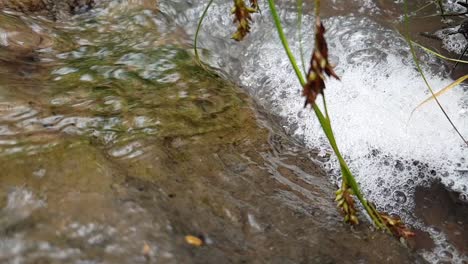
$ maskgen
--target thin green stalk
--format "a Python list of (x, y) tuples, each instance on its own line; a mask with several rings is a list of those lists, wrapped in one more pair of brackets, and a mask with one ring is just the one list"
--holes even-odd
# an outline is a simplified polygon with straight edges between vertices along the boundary
[[(324, 107), (325, 115), (328, 120), (330, 120), (329, 112), (328, 111), (327, 104), (325, 96), (325, 94), (322, 94), (323, 103)], [(331, 121), (330, 122), (331, 124)]]
[(196, 31), (194, 39), (194, 51), (196, 60), (201, 64), (199, 65), (203, 65), (200, 59), (200, 58), (197, 47), (198, 45), (198, 40), (199, 34), (203, 21), (206, 16), (209, 9), (214, 0), (210, 0), (207, 5), (202, 14), (202, 15), (199, 20)]
[(320, 0), (315, 0), (315, 8), (314, 6), (315, 10), (314, 8), (315, 12), (315, 16), (318, 17), (320, 14), (320, 2), (321, 4)]
[(303, 86), (307, 83), (306, 82), (299, 68), (295, 58), (292, 53), (283, 30), (280, 19), (275, 7), (274, 2), (275, 1), (269, 0), (268, 1), (270, 10), (276, 27), (281, 41), (283, 46), (292, 65), (296, 75), (302, 87)]
[(307, 73), (305, 59), (303, 47), (302, 32), (302, 27), (303, 7), (303, 1), (301, 0), (297, 0), (298, 20), (297, 24), (298, 30), (299, 47), (300, 55), (301, 62), (304, 74), (306, 75)]
[(409, 31), (409, 24), (408, 9), (407, 0), (404, 0), (404, 16), (406, 32), (405, 36), (406, 40), (407, 41), (410, 48), (411, 53), (417, 69), (425, 83), (431, 94), (439, 107), (453, 128), (466, 145), (468, 146), (468, 142), (459, 131), (453, 122), (448, 115), (435, 94), (424, 73), (421, 67), (412, 42)]
[[(445, 18), (445, 13), (443, 5), (442, 0), (437, 0), (437, 3), (440, 9), (442, 18), (446, 19)], [(405, 4), (406, 6), (406, 3)]]
[(457, 61), (453, 67), (451, 71), (452, 72), (453, 72), (460, 62), (460, 58), (461, 60), (465, 54), (468, 50), (468, 44), (467, 44), (464, 49), (460, 56), (459, 57)]
[(434, 55), (440, 58), (445, 60), (459, 63), (468, 64), (468, 61), (464, 60), (450, 58), (445, 56), (430, 49), (425, 47), (417, 42), (411, 41), (413, 44), (421, 48), (425, 51)]
[[(339, 161), (343, 177), (342, 181), (351, 188), (356, 196), (364, 207), (369, 216), (377, 227), (390, 232), (374, 208), (371, 207), (365, 199), (360, 190), (359, 186), (351, 172), (346, 162), (341, 154), (337, 145), (329, 119), (323, 115), (317, 104), (312, 104), (313, 109), (332, 148)], [(275, 7), (274, 0), (268, 0), (270, 11), (272, 15), (280, 40), (301, 85), (302, 86), (306, 85), (306, 80), (302, 74), (292, 53), (282, 27), (281, 22)], [(316, 0), (316, 15), (319, 15), (317, 10), (320, 4), (320, 0)]]
[(433, 4), (435, 3), (431, 1), (432, 2), (430, 2), (414, 11), (412, 12), (415, 14), (428, 7)]

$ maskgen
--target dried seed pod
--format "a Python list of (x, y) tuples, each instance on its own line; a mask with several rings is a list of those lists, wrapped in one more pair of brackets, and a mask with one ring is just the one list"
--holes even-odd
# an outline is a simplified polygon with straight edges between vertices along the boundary
[(400, 238), (405, 238), (412, 237), (416, 234), (404, 225), (400, 218), (396, 217), (392, 217), (387, 214), (383, 213), (380, 212), (380, 215), (383, 220), (384, 224), (388, 227), (395, 237)]
[(342, 212), (344, 215), (344, 221), (351, 224), (355, 225), (359, 224), (359, 221), (356, 215), (356, 210), (354, 204), (355, 203), (351, 193), (351, 189), (345, 184), (343, 184), (341, 188), (337, 191), (336, 192), (336, 196), (335, 201), (337, 202), (337, 206), (341, 208)]
[(250, 0), (250, 4), (251, 8), (255, 9), (257, 13), (258, 10), (259, 12), (259, 7), (258, 0)]
[(258, 4), (256, 0), (250, 2), (252, 7), (247, 7), (244, 0), (234, 0), (234, 6), (232, 10), (232, 14), (234, 14), (234, 22), (238, 24), (236, 32), (232, 35), (232, 39), (239, 41), (243, 40), (250, 31), (251, 25), (252, 20), (251, 13), (256, 13), (258, 10)]
[(319, 17), (316, 18), (315, 41), (315, 47), (312, 56), (310, 64), (311, 65), (307, 75), (307, 82), (303, 88), (303, 94), (306, 98), (305, 107), (309, 104), (313, 105), (316, 99), (319, 94), (323, 94), (325, 87), (325, 74), (330, 77), (331, 76), (339, 80), (339, 78), (334, 71), (328, 60), (328, 48), (327, 43), (325, 39), (325, 29)]

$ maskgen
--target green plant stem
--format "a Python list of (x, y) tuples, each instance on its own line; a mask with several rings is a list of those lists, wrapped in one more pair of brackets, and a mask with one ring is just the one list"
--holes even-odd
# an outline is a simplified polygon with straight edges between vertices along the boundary
[[(378, 212), (368, 204), (361, 192), (359, 186), (351, 172), (338, 147), (334, 136), (330, 121), (327, 117), (324, 116), (317, 104), (313, 104), (312, 107), (333, 150), (339, 161), (343, 177), (342, 179), (343, 183), (350, 187), (363, 206), (376, 227), (390, 232), (379, 216)], [(295, 58), (292, 53), (284, 33), (280, 19), (275, 6), (274, 0), (268, 0), (270, 11), (272, 15), (280, 40), (293, 68), (301, 86), (305, 86), (306, 81), (299, 68)], [(316, 0), (316, 9), (317, 9), (320, 3), (320, 0)], [(318, 11), (316, 10), (316, 15), (318, 15)], [(326, 107), (325, 103), (324, 107)]]
[(275, 7), (274, 1), (270, 0), (268, 0), (270, 11), (272, 15), (280, 39), (288, 57), (292, 65), (296, 75), (302, 87), (303, 86), (307, 83), (306, 82), (299, 68), (295, 58), (292, 53), (283, 30), (280, 19)]
[(199, 34), (203, 21), (206, 16), (209, 9), (214, 0), (210, 0), (207, 5), (202, 14), (202, 15), (199, 20), (196, 31), (194, 39), (194, 49), (195, 57), (197, 61), (201, 66), (202, 64), (199, 55), (197, 45), (198, 47), (198, 40)]
[(406, 31), (405, 38), (409, 46), (412, 56), (412, 57), (417, 69), (434, 99), (441, 110), (455, 131), (467, 146), (468, 146), (468, 142), (459, 131), (441, 104), (423, 72), (414, 48), (413, 43), (410, 36), (409, 28), (409, 24), (408, 9), (407, 0), (404, 0), (404, 15), (405, 27)]
[(315, 0), (315, 8), (314, 6), (315, 10), (315, 15), (317, 18), (320, 14), (320, 0)]
[(440, 58), (445, 60), (459, 63), (468, 64), (468, 61), (459, 59), (455, 59), (447, 57), (430, 49), (425, 47), (417, 42), (411, 41), (413, 44), (419, 47), (425, 51), (434, 55)]
[[(445, 18), (445, 13), (443, 5), (442, 0), (437, 0), (437, 3), (440, 9), (442, 18), (446, 19)], [(406, 6), (406, 3), (405, 4)]]
[(322, 97), (324, 108), (326, 119), (329, 120), (330, 124), (331, 122), (327, 106), (326, 97), (325, 99), (325, 94), (322, 94)]
[(433, 4), (435, 3), (431, 1), (432, 2), (430, 2), (414, 11), (412, 13), (416, 14), (417, 13)]
[(304, 51), (303, 48), (302, 31), (302, 27), (303, 7), (303, 1), (301, 0), (297, 0), (297, 4), (298, 20), (297, 25), (298, 29), (299, 49), (301, 62), (304, 74), (306, 75), (307, 73), (305, 61)]

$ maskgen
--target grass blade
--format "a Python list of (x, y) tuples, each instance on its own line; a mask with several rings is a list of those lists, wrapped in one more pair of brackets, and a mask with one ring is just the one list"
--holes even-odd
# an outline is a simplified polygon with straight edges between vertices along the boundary
[(439, 7), (441, 14), (442, 18), (446, 19), (445, 18), (445, 12), (444, 7), (442, 1), (443, 0), (437, 0), (437, 3)]
[(301, 0), (297, 0), (297, 7), (298, 17), (297, 26), (298, 30), (299, 46), (300, 57), (303, 70), (304, 74), (307, 74), (306, 66), (305, 62), (303, 46), (302, 31), (302, 27), (303, 7), (303, 1)]
[(204, 19), (210, 7), (214, 0), (210, 0), (207, 5), (203, 12), (201, 17), (200, 18), (197, 27), (194, 39), (194, 50), (196, 61), (201, 65), (203, 65), (200, 59), (197, 46), (198, 46), (198, 39), (200, 30)]
[(461, 83), (468, 79), (468, 74), (466, 75), (461, 77), (446, 87), (439, 91), (434, 94), (434, 95), (429, 97), (419, 104), (412, 112), (412, 113), (427, 103), (431, 101), (450, 90), (457, 86)]
[(464, 60), (450, 58), (445, 56), (430, 49), (425, 47), (417, 42), (411, 41), (413, 44), (419, 47), (425, 51), (434, 55), (440, 58), (445, 60), (459, 63), (468, 64), (468, 61)]

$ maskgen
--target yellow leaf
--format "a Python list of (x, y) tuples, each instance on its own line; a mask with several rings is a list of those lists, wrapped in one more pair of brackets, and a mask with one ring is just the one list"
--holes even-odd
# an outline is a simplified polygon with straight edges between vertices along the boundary
[(151, 249), (149, 245), (145, 242), (142, 250), (142, 254), (146, 256), (149, 255), (150, 255), (151, 251)]
[(426, 99), (416, 107), (415, 108), (412, 112), (412, 113), (419, 108), (425, 104), (429, 102), (435, 98), (433, 97), (438, 97), (448, 91), (452, 89), (464, 81), (468, 79), (468, 75), (466, 75), (461, 77), (446, 87), (439, 91), (435, 93), (431, 96)]
[(411, 41), (412, 43), (421, 48), (427, 52), (432, 54), (436, 56), (445, 60), (459, 63), (468, 64), (468, 61), (464, 60), (450, 58), (445, 56), (430, 49), (425, 47), (417, 42)]
[(191, 235), (187, 235), (186, 237), (185, 235), (185, 241), (189, 244), (193, 246), (197, 246), (198, 247), (203, 245), (203, 241), (199, 238)]

